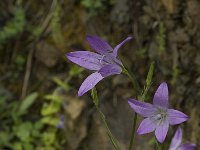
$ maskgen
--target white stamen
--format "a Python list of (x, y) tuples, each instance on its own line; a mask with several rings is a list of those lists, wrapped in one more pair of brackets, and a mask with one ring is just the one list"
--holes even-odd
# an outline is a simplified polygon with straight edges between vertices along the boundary
[(161, 108), (158, 109), (158, 110), (151, 118), (155, 123), (159, 125), (165, 121), (167, 117), (167, 111)]

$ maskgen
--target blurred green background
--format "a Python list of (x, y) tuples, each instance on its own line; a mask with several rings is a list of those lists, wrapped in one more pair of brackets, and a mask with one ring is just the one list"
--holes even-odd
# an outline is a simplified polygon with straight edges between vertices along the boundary
[[(184, 112), (190, 116), (189, 122), (183, 124), (184, 132), (184, 139), (198, 144), (200, 140), (200, 51), (200, 0), (84, 0), (0, 0), (0, 7), (0, 128), (0, 150), (108, 150), (113, 149), (106, 134), (105, 130), (95, 110), (89, 93), (82, 97), (77, 97), (77, 91), (81, 83), (89, 72), (69, 62), (65, 57), (65, 53), (76, 50), (91, 50), (85, 39), (86, 34), (97, 35), (108, 41), (113, 47), (128, 36), (133, 35), (133, 40), (120, 49), (120, 58), (135, 74), (141, 86), (144, 85), (150, 62), (155, 61), (155, 69), (152, 87), (147, 100), (151, 101), (154, 91), (161, 82), (165, 81), (169, 84), (170, 94), (170, 105)], [(131, 84), (123, 74), (103, 80), (97, 87), (100, 96), (102, 111), (106, 114), (108, 122), (114, 134), (120, 142), (122, 150), (126, 148), (130, 135), (131, 121), (133, 113), (127, 104), (127, 98), (135, 97), (135, 93), (131, 88)], [(146, 149), (153, 150), (152, 134), (145, 136), (137, 136), (135, 146), (137, 150)], [(65, 126), (63, 130), (56, 127), (59, 123), (61, 115), (65, 115)], [(168, 144), (173, 134), (173, 128), (166, 139)]]

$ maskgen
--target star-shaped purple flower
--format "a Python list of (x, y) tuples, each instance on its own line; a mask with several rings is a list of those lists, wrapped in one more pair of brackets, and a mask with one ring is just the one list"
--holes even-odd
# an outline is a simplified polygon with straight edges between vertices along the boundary
[(182, 130), (179, 126), (175, 133), (174, 138), (173, 136), (172, 140), (169, 150), (194, 150), (196, 148), (196, 144), (188, 143), (182, 144), (182, 133), (183, 135)]
[(110, 76), (110, 75), (119, 74), (122, 72), (122, 67), (121, 69), (122, 62), (117, 58), (119, 49), (123, 44), (132, 39), (132, 37), (128, 37), (114, 48), (114, 49), (105, 41), (96, 36), (92, 36), (88, 35), (87, 40), (90, 45), (97, 53), (86, 51), (81, 51), (71, 52), (67, 54), (66, 55), (67, 58), (76, 64), (77, 64), (85, 68), (94, 71), (96, 71), (86, 78), (80, 87), (78, 92), (78, 96), (81, 96), (91, 89), (100, 81), (104, 78)]
[(181, 112), (173, 109), (169, 109), (168, 106), (168, 87), (166, 83), (165, 82), (161, 84), (160, 85), (155, 93), (153, 100), (153, 105), (149, 103), (142, 102), (132, 99), (131, 98), (128, 102), (132, 109), (137, 113), (145, 118), (141, 123), (137, 131), (138, 134), (143, 134), (155, 131), (155, 135), (158, 141), (162, 144), (165, 139), (168, 131), (169, 125), (174, 125), (179, 124), (187, 120), (188, 120), (188, 116)]

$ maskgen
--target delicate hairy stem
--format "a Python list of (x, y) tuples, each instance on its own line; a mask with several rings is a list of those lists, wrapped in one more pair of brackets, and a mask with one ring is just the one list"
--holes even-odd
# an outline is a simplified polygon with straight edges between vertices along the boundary
[(93, 102), (94, 103), (100, 117), (106, 129), (106, 130), (111, 142), (113, 145), (115, 149), (116, 150), (120, 150), (120, 148), (118, 144), (118, 142), (114, 136), (113, 135), (109, 128), (105, 118), (105, 116), (101, 110), (100, 109), (99, 105), (99, 101), (97, 92), (95, 88), (93, 88), (92, 91), (91, 96), (92, 94)]

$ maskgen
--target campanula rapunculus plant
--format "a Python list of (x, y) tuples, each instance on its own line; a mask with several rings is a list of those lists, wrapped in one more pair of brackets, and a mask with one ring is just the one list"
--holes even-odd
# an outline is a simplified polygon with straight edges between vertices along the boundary
[(132, 39), (132, 37), (128, 37), (113, 49), (107, 42), (96, 36), (92, 36), (88, 35), (86, 39), (90, 45), (97, 53), (92, 52), (88, 51), (77, 51), (66, 54), (66, 57), (74, 63), (79, 65), (89, 70), (96, 71), (86, 78), (80, 87), (78, 92), (78, 96), (81, 96), (91, 89), (100, 81), (104, 78), (110, 76), (110, 75), (119, 74), (123, 71), (121, 67), (122, 63), (118, 58), (118, 51), (121, 46), (128, 41)]
[(155, 93), (153, 100), (153, 105), (149, 103), (141, 102), (137, 100), (131, 98), (128, 102), (131, 107), (134, 111), (140, 115), (145, 118), (141, 123), (137, 131), (138, 134), (143, 134), (155, 131), (155, 135), (158, 141), (162, 144), (165, 139), (168, 131), (169, 125), (174, 125), (179, 124), (187, 120), (188, 120), (188, 116), (181, 112), (173, 109), (169, 109), (168, 106), (168, 87), (166, 83), (165, 82), (161, 84), (160, 85)]
[(179, 126), (175, 133), (174, 137), (172, 138), (172, 142), (171, 142), (169, 150), (194, 150), (196, 148), (196, 144), (188, 143), (182, 144), (182, 139), (183, 133), (181, 128)]

